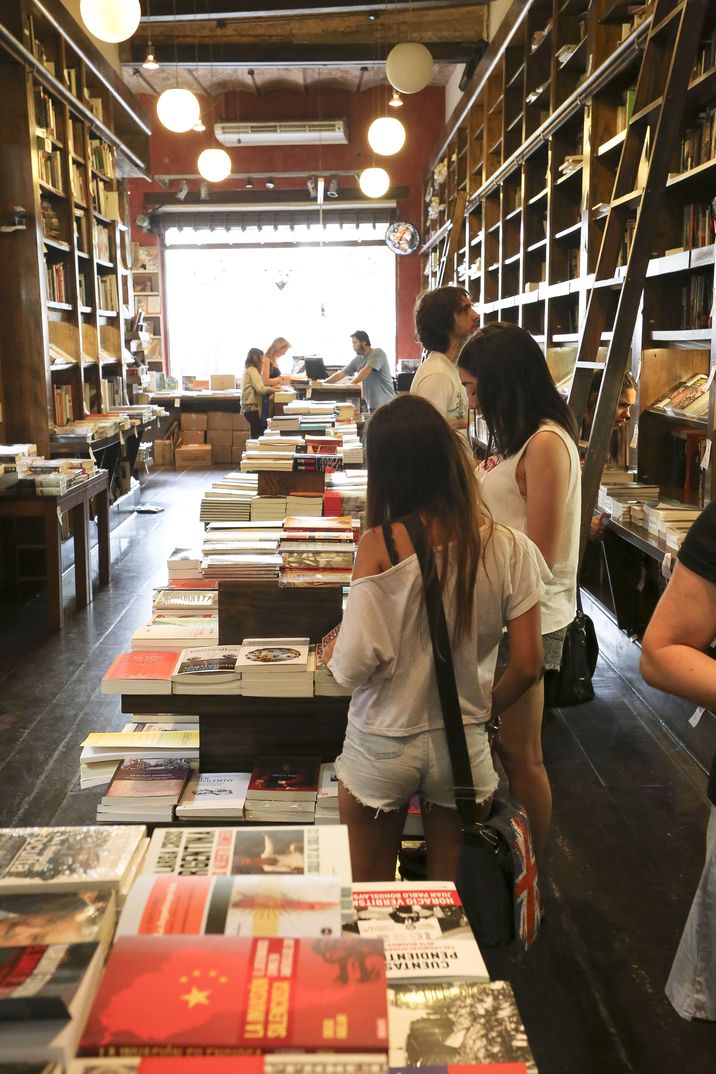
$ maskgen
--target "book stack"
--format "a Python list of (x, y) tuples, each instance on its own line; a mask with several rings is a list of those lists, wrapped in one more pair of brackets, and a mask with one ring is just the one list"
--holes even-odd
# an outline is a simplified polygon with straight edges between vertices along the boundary
[(252, 505), (257, 496), (257, 493), (240, 489), (226, 490), (211, 489), (204, 492), (200, 507), (200, 521), (204, 522), (221, 521), (248, 521), (252, 516)]
[(127, 760), (159, 760), (164, 761), (185, 760), (198, 766), (199, 752), (199, 731), (185, 724), (181, 730), (137, 730), (143, 725), (131, 723), (131, 728), (116, 732), (92, 732), (83, 740), (80, 761), (81, 769), (91, 774), (95, 765), (107, 768), (110, 762), (116, 764)]
[(183, 793), (176, 810), (177, 818), (190, 820), (237, 819), (243, 818), (246, 794), (251, 774), (247, 772), (229, 772), (225, 773), (197, 773), (191, 777)]
[(260, 876), (243, 875), (226, 877), (194, 876), (167, 877), (154, 875), (140, 876), (133, 886), (117, 926), (117, 937), (129, 935), (197, 935), (311, 937), (341, 937), (341, 901), (340, 882), (338, 876), (306, 876), (279, 874)]
[(288, 494), (286, 498), (286, 509), (285, 513), (287, 517), (296, 516), (315, 518), (322, 517), (323, 513), (323, 495), (303, 492), (294, 492)]
[(170, 694), (172, 690), (172, 679), (177, 661), (176, 651), (156, 650), (125, 653), (116, 657), (102, 679), (101, 690), (103, 694)]
[[(80, 757), (80, 789), (93, 788), (109, 784), (115, 774), (120, 763), (119, 757), (113, 754), (94, 756), (91, 750), (85, 755)], [(174, 718), (157, 716), (149, 718), (153, 722), (145, 722), (146, 718), (136, 719), (124, 725), (118, 733), (127, 736), (145, 732), (149, 735), (156, 735), (162, 732), (175, 731), (194, 731), (198, 733), (199, 728), (198, 717)], [(127, 743), (131, 742), (131, 738), (126, 738)]]
[(251, 503), (251, 521), (280, 520), (284, 518), (286, 514), (286, 497), (257, 496)]
[(283, 571), (300, 570), (304, 573), (311, 570), (322, 571), (329, 569), (335, 571), (345, 571), (347, 585), (350, 581), (350, 577), (353, 567), (356, 547), (351, 534), (347, 535), (345, 531), (313, 530), (301, 530), (293, 529), (285, 530), (279, 545), (279, 552)]
[(108, 788), (97, 807), (97, 822), (116, 823), (170, 823), (173, 819), (175, 809), (190, 776), (191, 764), (187, 759), (161, 759), (153, 760), (137, 758), (121, 762), (112, 778)]
[(215, 612), (218, 607), (218, 590), (214, 588), (183, 590), (179, 589), (159, 588), (154, 591), (152, 606), (155, 612), (169, 612), (175, 615), (184, 615), (193, 616), (198, 613)]
[(178, 695), (185, 694), (201, 694), (240, 695), (242, 691), (242, 676), (236, 665), (240, 649), (236, 646), (201, 646), (182, 650), (176, 663), (171, 678), (172, 692)]
[(314, 823), (319, 782), (320, 762), (319, 758), (298, 758), (264, 757), (258, 759), (253, 768), (246, 796), (245, 814), (246, 820), (262, 822)]
[(131, 638), (131, 647), (133, 651), (149, 651), (153, 650), (181, 652), (185, 647), (216, 646), (218, 639), (218, 620), (214, 612), (190, 615), (171, 615), (167, 613), (156, 613), (148, 623), (134, 631)]
[(672, 548), (680, 548), (683, 539), (700, 513), (700, 509), (690, 505), (673, 502), (658, 502), (654, 504), (644, 506), (644, 517), (645, 525), (651, 535), (662, 540)]
[(315, 819), (315, 824), (336, 824), (340, 823), (338, 804), (338, 781), (334, 765), (330, 763), (325, 763), (320, 766), (319, 782), (316, 802)]
[(168, 576), (170, 581), (182, 579), (201, 579), (201, 555), (199, 551), (185, 548), (177, 548), (172, 553), (167, 563)]
[(597, 501), (597, 505), (599, 509), (608, 513), (614, 518), (618, 515), (621, 521), (631, 521), (635, 504), (641, 504), (659, 497), (659, 486), (640, 482), (629, 481), (625, 482), (620, 481), (615, 483), (600, 484)]
[(679, 381), (674, 385), (652, 405), (651, 409), (656, 409), (671, 413), (676, 412), (678, 416), (682, 414), (694, 418), (703, 417), (708, 413), (709, 391), (709, 377), (705, 374), (698, 373), (684, 381)]
[(242, 674), (243, 696), (266, 697), (309, 697), (314, 695), (315, 651), (311, 650), (308, 638), (246, 638), (242, 644), (237, 660), (237, 668)]

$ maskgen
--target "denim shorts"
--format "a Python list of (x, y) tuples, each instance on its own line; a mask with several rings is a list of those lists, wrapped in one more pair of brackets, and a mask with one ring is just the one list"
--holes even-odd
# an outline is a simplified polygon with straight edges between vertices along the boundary
[[(362, 730), (349, 723), (342, 751), (335, 763), (337, 776), (349, 792), (363, 805), (383, 811), (399, 809), (417, 792), (426, 803), (455, 809), (454, 782), (444, 729), (440, 728), (403, 736), (388, 736)], [(498, 777), (493, 765), (487, 733), (483, 724), (465, 725), (465, 731), (477, 802), (486, 801), (498, 786)]]
[[(567, 627), (563, 627), (558, 630), (542, 635), (544, 671), (559, 670), (561, 663), (562, 653)], [(509, 644), (507, 632), (502, 637), (498, 650), (497, 667), (506, 667), (509, 661)]]

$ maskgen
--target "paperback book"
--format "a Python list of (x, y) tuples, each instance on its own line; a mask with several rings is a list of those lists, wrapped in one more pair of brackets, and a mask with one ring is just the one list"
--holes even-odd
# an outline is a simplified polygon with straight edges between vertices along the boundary
[(176, 651), (135, 651), (129, 653), (121, 654), (115, 659), (102, 679), (102, 694), (172, 694), (172, 676), (176, 667), (177, 655)]
[(320, 767), (320, 758), (299, 758), (263, 757), (258, 759), (253, 769), (246, 797), (248, 802), (267, 801), (282, 801), (286, 802), (297, 800), (315, 801), (318, 791)]
[(95, 942), (80, 943), (40, 944), (6, 947), (0, 945), (0, 1024), (16, 1021), (30, 1021), (52, 1019), (67, 1020), (70, 1016), (70, 1004), (98, 946)]
[(176, 809), (176, 817), (183, 818), (209, 819), (227, 817), (239, 818), (243, 816), (246, 795), (251, 773), (229, 772), (227, 773), (197, 773), (190, 780)]
[[(378, 1053), (364, 1053), (358, 1054), (329, 1052), (321, 1054), (280, 1054), (220, 1056), (142, 1057), (76, 1059), (69, 1067), (68, 1074), (388, 1074), (387, 1059)], [(524, 1074), (525, 1068), (514, 1067), (496, 1070), (494, 1074)], [(483, 1074), (479, 1068), (468, 1074)], [(60, 1074), (55, 1071), (41, 1074)], [(493, 1074), (486, 1069), (484, 1074)], [(26, 1074), (22, 1070), (16, 1074)]]
[(19, 828), (0, 829), (0, 895), (42, 891), (124, 890), (132, 880), (147, 843), (145, 828), (140, 825), (119, 827), (94, 826)]
[(96, 942), (106, 948), (111, 941), (116, 921), (116, 897), (113, 891), (102, 892), (91, 890), (60, 892), (41, 890), (18, 895), (0, 895), (0, 946), (78, 944)]

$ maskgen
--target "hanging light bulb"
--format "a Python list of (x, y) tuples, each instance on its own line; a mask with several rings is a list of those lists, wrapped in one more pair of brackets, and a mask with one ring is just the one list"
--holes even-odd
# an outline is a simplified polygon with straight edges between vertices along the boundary
[(211, 182), (221, 182), (231, 173), (231, 158), (225, 150), (220, 148), (207, 148), (200, 154), (197, 163), (199, 172), (203, 178)]
[(380, 155), (387, 156), (395, 155), (403, 146), (406, 138), (405, 128), (399, 119), (389, 116), (376, 118), (370, 125), (367, 136), (369, 144), (374, 151)]
[(206, 129), (205, 125), (201, 116), (200, 116), (196, 123), (193, 125), (192, 130), (198, 132), (204, 132)]
[(425, 46), (417, 42), (403, 42), (393, 47), (386, 58), (386, 75), (391, 85), (401, 93), (408, 94), (418, 92), (430, 83), (433, 72), (433, 60), (430, 52)]
[(144, 70), (156, 70), (160, 67), (155, 57), (152, 45), (150, 40), (148, 47), (147, 54), (142, 66)]
[(131, 37), (139, 25), (141, 13), (139, 0), (81, 0), (80, 11), (83, 22), (91, 34), (99, 40), (110, 43), (116, 43), (124, 41)]
[(388, 105), (393, 108), (399, 108), (403, 106), (403, 102), (398, 91), (393, 87), (391, 99), (388, 103)]
[(190, 90), (178, 87), (174, 87), (163, 92), (160, 96), (157, 103), (157, 114), (160, 121), (166, 128), (177, 133), (182, 133), (191, 129), (200, 117), (200, 107), (198, 99)]
[(390, 184), (390, 177), (385, 169), (378, 167), (370, 167), (363, 170), (359, 177), (359, 185), (361, 190), (367, 197), (376, 198), (383, 196), (389, 188)]

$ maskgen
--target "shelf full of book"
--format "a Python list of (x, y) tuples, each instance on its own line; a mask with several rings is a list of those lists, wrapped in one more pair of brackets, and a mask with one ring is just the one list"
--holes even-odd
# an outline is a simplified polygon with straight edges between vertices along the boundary
[[(457, 113), (425, 180), (424, 271), (428, 286), (436, 285), (443, 243), (461, 180), (461, 146), (468, 144), (464, 188), (469, 196), (455, 266), (448, 266), (442, 282), (464, 285), (477, 305), (482, 324), (505, 319), (526, 328), (542, 346), (557, 384), (568, 390), (606, 217), (626, 126), (645, 117), (631, 117), (644, 40), (652, 21), (654, 3), (614, 5), (613, 0), (536, 0), (514, 4), (483, 60), (468, 107)], [(716, 338), (712, 317), (716, 261), (714, 239), (716, 176), (716, 9), (710, 4), (692, 69), (680, 142), (675, 150), (648, 271), (642, 311), (635, 326), (630, 366), (640, 385), (630, 436), (638, 469), (684, 495), (669, 475), (655, 472), (640, 420), (669, 391), (699, 374), (702, 387), (716, 363)], [(634, 225), (638, 192), (624, 200), (634, 205), (625, 229), (621, 265), (614, 280), (596, 284), (614, 290), (614, 311)], [(645, 419), (649, 433), (673, 441), (673, 430), (684, 422), (676, 412), (662, 410), (659, 420)], [(714, 395), (713, 378), (698, 418), (706, 445), (713, 433)], [(707, 476), (696, 484), (705, 500), (714, 495), (709, 451), (698, 452)], [(607, 331), (600, 356), (606, 355)]]
[(135, 349), (137, 360), (149, 370), (164, 371), (163, 329), (164, 323), (163, 318), (164, 314), (160, 265), (160, 247), (141, 245), (136, 242), (133, 246), (133, 276), (136, 338)]
[(14, 145), (0, 166), (0, 189), (4, 203), (25, 208), (27, 227), (2, 238), (15, 271), (5, 277), (0, 295), (5, 347), (0, 440), (37, 443), (39, 451), (47, 453), (50, 430), (126, 403), (126, 369), (134, 362), (124, 340), (133, 312), (125, 176), (139, 174), (147, 157), (149, 125), (143, 109), (58, 0), (12, 2), (0, 0), (0, 78), (4, 104), (0, 138), (4, 146)]

